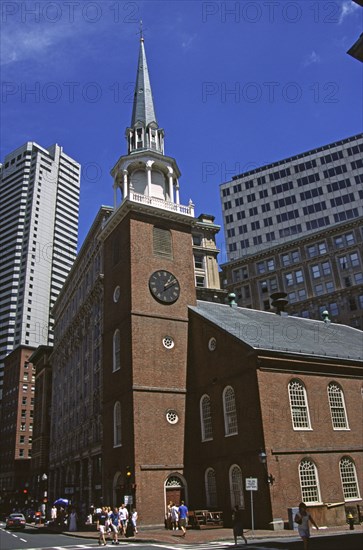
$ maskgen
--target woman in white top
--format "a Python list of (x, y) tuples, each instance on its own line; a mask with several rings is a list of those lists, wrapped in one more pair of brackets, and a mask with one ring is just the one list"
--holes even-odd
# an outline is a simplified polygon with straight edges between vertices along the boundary
[(299, 503), (299, 512), (295, 516), (294, 520), (298, 525), (298, 531), (300, 536), (303, 541), (304, 545), (304, 550), (308, 550), (309, 546), (310, 531), (309, 526), (310, 521), (318, 530), (318, 527), (314, 520), (311, 516), (307, 511), (305, 503)]

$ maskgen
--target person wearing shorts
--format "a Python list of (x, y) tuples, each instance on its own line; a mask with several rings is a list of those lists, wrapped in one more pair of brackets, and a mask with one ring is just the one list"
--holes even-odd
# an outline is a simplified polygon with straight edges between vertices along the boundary
[(181, 529), (183, 532), (182, 536), (186, 535), (187, 522), (188, 514), (188, 509), (186, 505), (185, 506), (184, 501), (181, 501), (181, 505), (180, 505), (178, 510), (179, 514), (179, 525)]
[(109, 516), (111, 528), (112, 529), (113, 539), (112, 544), (116, 544), (115, 545), (119, 544), (118, 540), (118, 536), (120, 525), (120, 517), (119, 512), (117, 507), (115, 507), (113, 511)]
[(97, 517), (97, 530), (99, 530), (99, 545), (104, 544), (102, 545), (106, 545), (106, 538), (105, 540), (106, 529), (108, 518), (108, 516), (107, 511), (105, 507), (103, 507)]

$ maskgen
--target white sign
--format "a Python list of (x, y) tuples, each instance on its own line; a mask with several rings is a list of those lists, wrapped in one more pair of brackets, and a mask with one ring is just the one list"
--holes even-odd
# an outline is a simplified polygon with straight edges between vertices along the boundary
[(258, 489), (258, 480), (259, 479), (250, 477), (245, 479), (245, 484), (246, 490), (251, 491), (257, 491)]
[(133, 504), (133, 496), (131, 495), (125, 495), (124, 498), (124, 504), (127, 505)]

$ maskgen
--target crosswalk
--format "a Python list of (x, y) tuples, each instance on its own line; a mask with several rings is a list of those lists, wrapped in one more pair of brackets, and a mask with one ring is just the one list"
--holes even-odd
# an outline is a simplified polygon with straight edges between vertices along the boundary
[[(209, 542), (211, 543), (191, 544), (179, 544), (151, 543), (138, 543), (131, 545), (135, 548), (139, 548), (145, 546), (149, 548), (154, 547), (152, 548), (163, 550), (232, 550), (233, 547), (237, 550), (241, 550), (246, 547), (243, 545), (234, 546), (233, 542)], [(97, 548), (101, 548), (96, 541), (95, 543), (82, 544), (62, 546), (36, 547), (32, 548), (28, 548), (25, 550), (85, 550)], [(267, 548), (260, 545), (256, 546), (255, 544), (247, 544), (247, 550), (279, 550), (271, 548), (272, 547)], [(120, 542), (119, 547), (126, 546), (130, 547), (129, 542)], [(105, 548), (112, 548), (113, 546), (109, 543)]]

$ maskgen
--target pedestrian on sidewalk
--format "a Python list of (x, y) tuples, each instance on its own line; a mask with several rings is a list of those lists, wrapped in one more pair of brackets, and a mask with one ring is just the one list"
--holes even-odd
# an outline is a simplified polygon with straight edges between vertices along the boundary
[(107, 525), (108, 517), (107, 508), (103, 507), (100, 511), (97, 516), (97, 530), (99, 530), (99, 545), (103, 544), (104, 545), (106, 546), (106, 537), (105, 539)]
[(307, 511), (306, 503), (299, 503), (299, 512), (295, 516), (294, 520), (298, 525), (298, 531), (304, 545), (304, 550), (308, 550), (309, 546), (310, 533), (309, 524), (310, 521), (317, 529), (319, 529), (317, 525), (311, 515)]
[(177, 505), (173, 503), (171, 510), (171, 524), (172, 530), (177, 530), (178, 528), (179, 510)]
[(188, 509), (184, 502), (185, 501), (181, 501), (181, 505), (180, 505), (178, 510), (179, 514), (179, 525), (181, 529), (183, 532), (182, 536), (184, 537), (186, 534), (187, 523), (188, 515)]
[(135, 507), (134, 509), (133, 507), (132, 511), (131, 520), (133, 527), (135, 535), (136, 534), (138, 534), (137, 526), (138, 514), (138, 513)]
[(239, 536), (243, 538), (245, 542), (245, 544), (247, 544), (247, 540), (245, 536), (244, 535), (243, 522), (242, 511), (239, 507), (239, 505), (235, 505), (235, 506), (232, 513), (232, 520), (233, 532), (235, 543), (236, 546), (237, 544), (237, 537)]
[(118, 545), (119, 544), (118, 539), (118, 535), (120, 527), (120, 519), (119, 512), (117, 507), (115, 507), (109, 518), (113, 536), (112, 544)]

